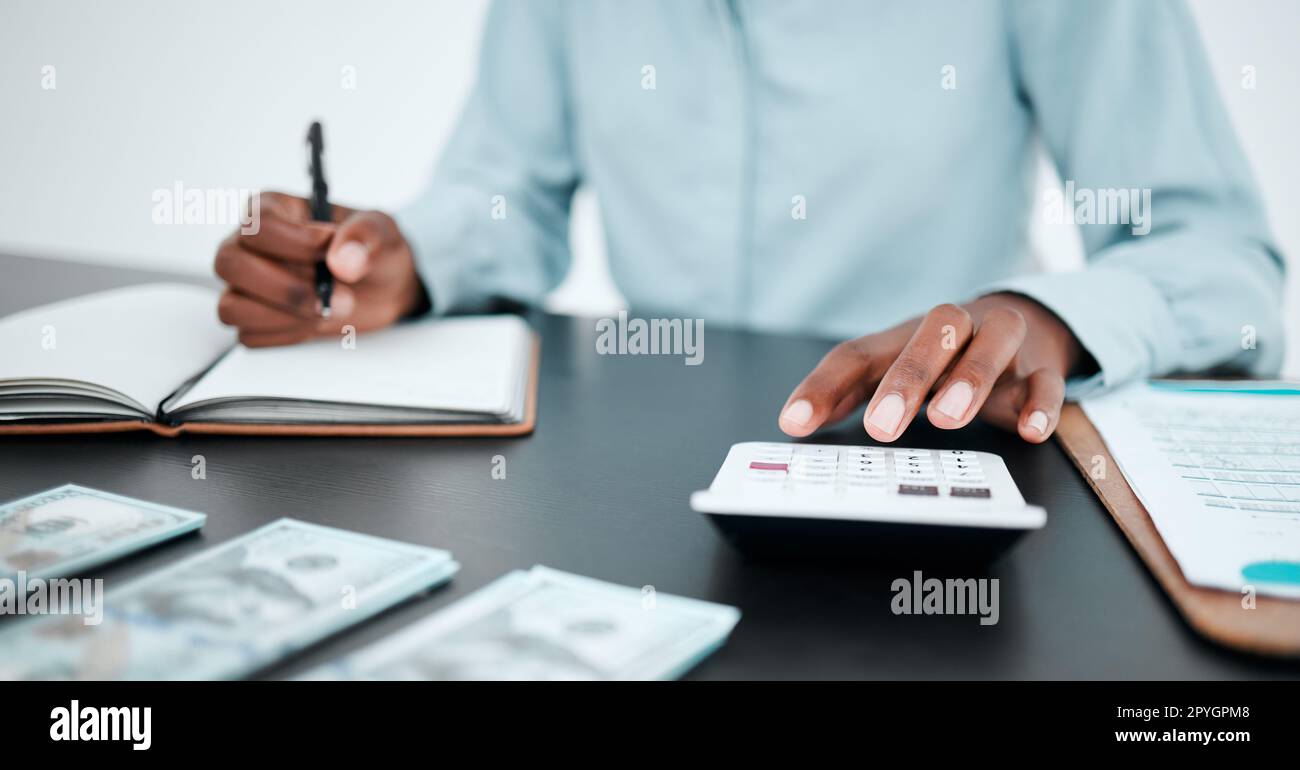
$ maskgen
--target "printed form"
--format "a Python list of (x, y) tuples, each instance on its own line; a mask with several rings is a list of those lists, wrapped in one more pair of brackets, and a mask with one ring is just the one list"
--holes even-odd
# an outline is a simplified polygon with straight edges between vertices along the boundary
[[(1102, 436), (1123, 475), (1149, 513), (1189, 583), (1243, 593), (1252, 587), (1257, 593), (1300, 599), (1300, 383), (1249, 381), (1204, 381), (1156, 380), (1132, 385), (1083, 402), (1084, 411)], [(1107, 472), (1111, 469), (1093, 467), (1092, 472)]]

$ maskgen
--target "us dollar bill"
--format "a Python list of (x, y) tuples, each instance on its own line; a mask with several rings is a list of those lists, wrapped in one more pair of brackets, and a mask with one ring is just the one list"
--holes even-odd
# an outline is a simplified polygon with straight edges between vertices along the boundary
[(631, 588), (538, 566), (528, 571), (514, 571), (447, 608), (393, 636), (304, 675), (304, 679), (502, 680), (633, 680), (678, 678), (723, 644), (741, 615), (734, 607), (657, 593), (651, 587)]
[(198, 530), (207, 519), (204, 514), (71, 484), (68, 484), (0, 506), (0, 578), (11, 578), (22, 572), (29, 578), (49, 578), (70, 576), (178, 536)]
[(91, 627), (64, 617), (50, 616), (0, 626), (0, 679), (41, 679), (153, 680), (237, 678), (253, 673), (317, 641), (449, 579), (459, 568), (448, 552), (284, 518), (129, 583), (106, 594), (103, 623)]

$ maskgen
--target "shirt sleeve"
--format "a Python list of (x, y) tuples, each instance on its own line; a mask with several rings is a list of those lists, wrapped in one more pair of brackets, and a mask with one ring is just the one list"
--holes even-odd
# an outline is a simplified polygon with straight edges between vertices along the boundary
[(436, 313), (473, 309), (498, 296), (535, 305), (562, 280), (569, 267), (569, 213), (579, 177), (571, 147), (570, 116), (565, 70), (562, 4), (527, 0), (494, 0), (486, 18), (476, 84), (428, 187), (415, 200), (395, 214), (398, 225), (414, 252), (417, 267)]
[[(1012, 291), (1039, 301), (1062, 319), (1100, 366), (1096, 375), (1070, 382), (1066, 394), (1072, 398), (1138, 378), (1182, 371), (1228, 371), (1269, 376), (1280, 369), (1284, 348), (1281, 310), (1284, 262), (1271, 237), (1260, 197), (1217, 91), (1188, 8), (1178, 0), (1067, 2), (1063, 0), (1009, 0), (1010, 38), (1022, 96), (1033, 111), (1045, 145), (1064, 180), (1085, 197), (1064, 198), (1063, 205), (1072, 210), (1093, 194), (1093, 216), (1109, 218), (1109, 224), (1080, 224), (1088, 265), (1080, 272), (1028, 275), (986, 286), (984, 291)], [(1116, 222), (1110, 207), (1121, 190), (1150, 196), (1141, 221)]]

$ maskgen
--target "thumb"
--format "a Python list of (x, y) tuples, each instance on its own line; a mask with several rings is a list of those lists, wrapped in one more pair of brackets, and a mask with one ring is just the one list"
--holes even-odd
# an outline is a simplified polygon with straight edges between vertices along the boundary
[(333, 276), (346, 283), (358, 283), (371, 271), (374, 261), (378, 256), (382, 242), (383, 217), (377, 212), (359, 212), (349, 216), (340, 224), (332, 239), (326, 254), (326, 263)]

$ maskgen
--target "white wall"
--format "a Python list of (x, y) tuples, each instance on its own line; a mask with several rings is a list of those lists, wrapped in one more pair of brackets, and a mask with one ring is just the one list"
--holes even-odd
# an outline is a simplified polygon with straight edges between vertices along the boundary
[[(152, 223), (153, 192), (178, 180), (194, 188), (262, 188), (305, 192), (304, 134), (312, 117), (325, 123), (331, 188), (340, 202), (357, 201), (380, 207), (398, 205), (417, 190), (449, 132), (470, 83), (484, 1), (347, 3), (337, 0), (182, 2), (170, 0), (7, 3), (0, 32), (0, 167), (6, 177), (0, 191), (0, 245), (7, 249), (197, 272), (207, 270), (215, 244), (233, 228), (224, 225), (159, 227)], [(56, 66), (56, 90), (42, 90), (42, 68)], [(356, 90), (340, 87), (344, 66), (356, 67)]]
[[(312, 117), (326, 124), (331, 188), (336, 200), (388, 209), (402, 203), (418, 189), (450, 131), (469, 86), (486, 0), (387, 0), (365, 3), (319, 0), (192, 2), (157, 0), (8, 2), (0, 19), (0, 251), (203, 273), (229, 224), (155, 226), (153, 193), (179, 180), (188, 188), (260, 188), (305, 192), (302, 135)], [(1300, 169), (1300, 45), (1300, 3), (1293, 0), (1191, 0), (1222, 91), (1269, 203), (1274, 228), (1288, 256), (1300, 255), (1300, 195), (1294, 181)], [(575, 271), (550, 303), (557, 309), (590, 313), (608, 311), (621, 303), (603, 270), (603, 247), (591, 196), (583, 195), (575, 222)], [(1034, 239), (1050, 268), (1078, 263), (1076, 236), (1058, 227), (1038, 227)], [(1300, 331), (1299, 268), (1289, 278), (1288, 328)], [(1241, 88), (1241, 67), (1250, 63), (1258, 70), (1256, 91)], [(1300, 372), (1299, 332), (1291, 340), (1288, 371)], [(43, 66), (54, 65), (55, 89), (43, 89)], [(356, 88), (343, 88), (344, 67), (355, 68)]]

